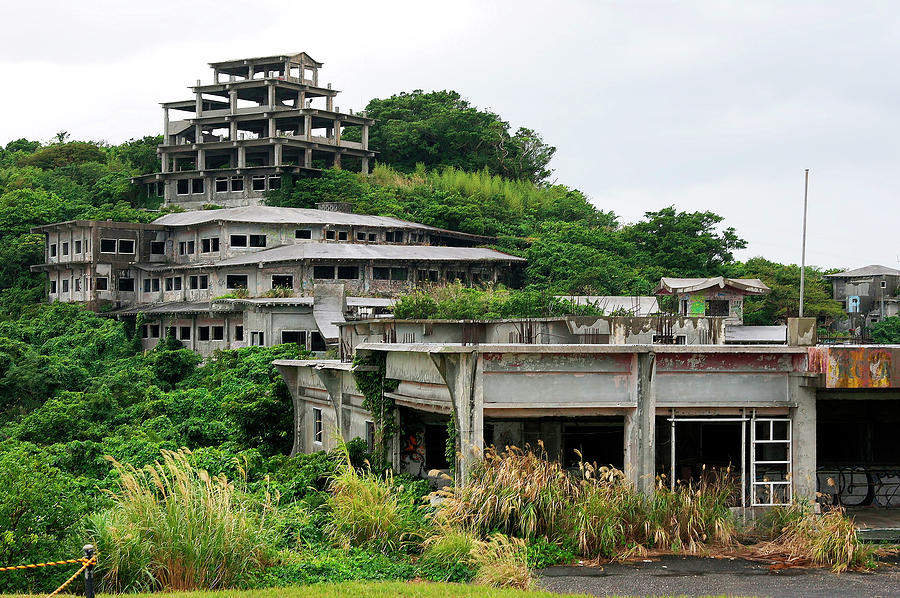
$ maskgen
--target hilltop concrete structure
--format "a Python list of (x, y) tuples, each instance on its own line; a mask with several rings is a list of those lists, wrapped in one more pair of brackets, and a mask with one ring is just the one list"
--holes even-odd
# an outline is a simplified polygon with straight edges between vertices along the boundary
[(251, 345), (267, 346), (293, 341), (318, 351), (337, 345), (339, 329), (333, 324), (349, 317), (368, 317), (385, 312), (394, 296), (421, 286), (458, 280), (464, 284), (501, 283), (516, 287), (523, 259), (480, 246), (492, 239), (386, 217), (352, 214), (344, 205), (322, 204), (320, 209), (281, 208), (258, 206), (166, 214), (148, 224), (84, 221), (74, 221), (35, 227), (32, 232), (45, 234), (45, 262), (32, 268), (48, 274), (48, 300), (84, 303), (89, 308), (123, 318), (143, 314), (142, 336), (145, 348), (153, 348), (168, 332), (200, 353)]
[[(196, 209), (208, 204), (231, 207), (259, 204), (267, 191), (280, 188), (282, 177), (316, 175), (321, 168), (351, 168), (366, 173), (375, 154), (368, 146), (369, 127), (375, 122), (363, 114), (341, 112), (334, 102), (338, 92), (329, 84), (320, 86), (319, 71), (324, 65), (304, 53), (238, 59), (211, 63), (213, 82), (191, 86), (194, 98), (163, 103), (163, 141), (158, 150), (162, 165), (161, 172), (133, 179), (151, 196), (163, 197), (165, 203)], [(182, 114), (182, 118), (173, 118), (174, 113)]]
[(847, 327), (859, 333), (867, 326), (879, 322), (885, 318), (900, 314), (900, 270), (880, 265), (871, 265), (823, 276), (832, 283), (833, 298), (840, 303), (848, 317)]
[(721, 277), (707, 278), (667, 278), (663, 277), (656, 291), (656, 295), (674, 295), (677, 302), (677, 313), (687, 316), (706, 316), (725, 317), (728, 325), (743, 325), (743, 301), (745, 296), (766, 295), (772, 290), (758, 279), (734, 279)]

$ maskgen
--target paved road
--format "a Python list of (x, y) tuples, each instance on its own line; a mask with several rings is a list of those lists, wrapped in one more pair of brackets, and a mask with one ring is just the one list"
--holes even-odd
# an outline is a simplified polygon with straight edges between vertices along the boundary
[(598, 596), (697, 596), (721, 595), (782, 598), (851, 596), (855, 598), (874, 597), (900, 597), (900, 566), (894, 563), (885, 565), (873, 573), (847, 573), (836, 575), (827, 570), (813, 569), (789, 569), (770, 571), (765, 564), (740, 560), (671, 556), (666, 556), (649, 563), (614, 563), (600, 567), (553, 567), (540, 571), (542, 589), (560, 593), (583, 593)]

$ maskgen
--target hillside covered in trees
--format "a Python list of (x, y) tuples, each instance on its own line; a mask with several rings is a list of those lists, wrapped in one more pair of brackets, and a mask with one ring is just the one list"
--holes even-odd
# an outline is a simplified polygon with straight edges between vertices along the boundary
[[(29, 233), (32, 226), (76, 219), (106, 219), (147, 222), (159, 216), (158, 205), (141, 196), (128, 178), (160, 169), (154, 150), (161, 138), (150, 136), (117, 145), (68, 139), (62, 132), (50, 142), (15, 140), (0, 150), (0, 394), (0, 463), (5, 479), (0, 495), (0, 529), (15, 530), (0, 538), (0, 563), (31, 562), (61, 557), (80, 543), (77, 533), (84, 515), (106, 506), (113, 473), (105, 456), (139, 467), (158, 459), (161, 449), (190, 448), (192, 461), (214, 474), (243, 475), (261, 495), (276, 489), (283, 501), (301, 500), (310, 485), (320, 484), (331, 466), (315, 460), (288, 462), (282, 454), (290, 447), (291, 405), (284, 384), (271, 365), (271, 359), (302, 356), (296, 345), (265, 349), (257, 347), (222, 353), (205, 363), (173, 341), (143, 354), (132, 325), (88, 312), (77, 306), (42, 304), (44, 280), (28, 268), (43, 261), (43, 236)], [(547, 297), (557, 294), (650, 294), (661, 276), (757, 276), (774, 289), (772, 295), (746, 302), (747, 324), (771, 324), (797, 313), (798, 268), (758, 258), (737, 262), (733, 253), (747, 244), (713, 212), (680, 212), (675, 206), (648, 213), (638, 222), (627, 223), (574, 188), (548, 182), (554, 149), (527, 127), (514, 131), (496, 114), (475, 108), (454, 92), (414, 92), (371, 101), (367, 110), (376, 120), (370, 138), (382, 161), (368, 176), (332, 169), (318, 177), (288, 181), (267, 199), (271, 206), (311, 207), (318, 201), (350, 201), (357, 212), (399, 217), (435, 226), (497, 237), (497, 248), (529, 259), (523, 282), (525, 292)], [(840, 311), (818, 269), (808, 270), (806, 308), (808, 315), (836, 316)], [(57, 572), (42, 571), (0, 578), (1, 590), (49, 587)], [(304, 533), (315, 534), (316, 523), (308, 521)]]

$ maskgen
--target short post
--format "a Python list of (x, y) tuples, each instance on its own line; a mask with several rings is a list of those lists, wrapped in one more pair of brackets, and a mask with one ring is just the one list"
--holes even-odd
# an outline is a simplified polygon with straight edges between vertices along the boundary
[[(94, 587), (94, 564), (89, 564), (85, 570), (85, 598), (95, 598)], [(95, 554), (95, 549), (93, 545), (89, 544), (84, 546), (83, 550), (84, 552), (84, 558), (89, 560), (93, 558)]]

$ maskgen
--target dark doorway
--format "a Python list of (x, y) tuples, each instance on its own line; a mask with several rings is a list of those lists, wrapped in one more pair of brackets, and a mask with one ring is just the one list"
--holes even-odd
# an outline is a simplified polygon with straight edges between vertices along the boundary
[(577, 467), (580, 460), (602, 466), (610, 465), (617, 468), (622, 469), (624, 464), (624, 418), (610, 418), (611, 421), (596, 422), (580, 424), (568, 424), (564, 426), (563, 435), (564, 462), (567, 467)]
[(446, 454), (447, 441), (449, 437), (446, 425), (427, 424), (424, 430), (425, 460), (426, 469), (449, 469), (449, 463)]

